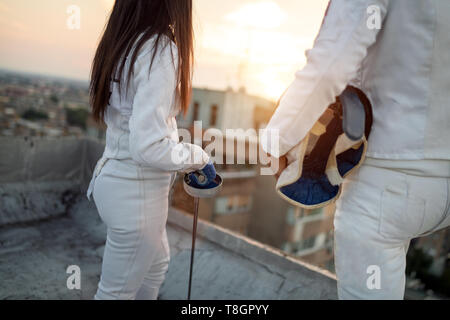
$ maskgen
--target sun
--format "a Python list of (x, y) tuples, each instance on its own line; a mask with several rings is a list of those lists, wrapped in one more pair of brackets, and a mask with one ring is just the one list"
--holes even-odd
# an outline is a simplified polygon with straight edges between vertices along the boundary
[(288, 79), (283, 79), (279, 72), (276, 70), (263, 70), (257, 74), (255, 81), (258, 83), (256, 84), (261, 90), (261, 95), (262, 95), (274, 101), (278, 101), (288, 87), (289, 81)]

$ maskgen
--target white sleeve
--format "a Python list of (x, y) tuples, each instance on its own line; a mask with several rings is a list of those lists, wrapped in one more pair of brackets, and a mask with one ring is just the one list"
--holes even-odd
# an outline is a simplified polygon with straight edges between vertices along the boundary
[(175, 45), (164, 46), (161, 44), (150, 71), (150, 64), (153, 50), (143, 50), (144, 52), (139, 54), (134, 66), (134, 75), (133, 84), (136, 91), (133, 102), (132, 114), (129, 121), (130, 137), (129, 145), (132, 158), (141, 165), (155, 168), (164, 171), (193, 171), (203, 167), (209, 162), (209, 157), (201, 147), (187, 143), (180, 143), (172, 138), (173, 130), (168, 126), (170, 110), (175, 98), (177, 71), (177, 58), (172, 56), (177, 54)]
[[(377, 28), (377, 22), (382, 23), (386, 17), (390, 0), (331, 0), (328, 12), (313, 48), (307, 52), (307, 63), (305, 67), (296, 73), (296, 78), (283, 96), (277, 109), (261, 138), (261, 144), (264, 151), (276, 157), (284, 155), (301, 142), (326, 109), (343, 91), (350, 81), (358, 77), (358, 72), (370, 46), (375, 43), (378, 34), (381, 28)], [(271, 144), (268, 136), (279, 136), (279, 143)]]

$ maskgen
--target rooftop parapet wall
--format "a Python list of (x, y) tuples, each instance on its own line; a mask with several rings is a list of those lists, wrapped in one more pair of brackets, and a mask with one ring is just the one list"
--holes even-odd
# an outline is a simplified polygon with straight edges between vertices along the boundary
[[(337, 295), (336, 280), (335, 276), (326, 271), (295, 259), (278, 250), (231, 231), (225, 229), (208, 222), (200, 220), (198, 227), (199, 243), (197, 247), (193, 280), (193, 299), (244, 300), (270, 300), (285, 299), (289, 300), (336, 299)], [(168, 223), (171, 228), (169, 232), (169, 241), (171, 245), (171, 262), (168, 275), (160, 293), (160, 299), (186, 299), (189, 266), (190, 248), (190, 241), (192, 226), (192, 216), (172, 208), (169, 213)]]
[(91, 139), (59, 138), (0, 137), (0, 226), (23, 222), (29, 222), (64, 214), (73, 201), (74, 197), (85, 190), (95, 163), (102, 154), (104, 145)]

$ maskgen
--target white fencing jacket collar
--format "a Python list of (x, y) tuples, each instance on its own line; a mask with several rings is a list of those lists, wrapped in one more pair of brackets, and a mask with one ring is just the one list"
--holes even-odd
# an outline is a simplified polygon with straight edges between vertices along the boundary
[[(350, 83), (362, 89), (373, 105), (374, 121), (367, 156), (384, 159), (402, 159), (406, 160), (435, 159), (450, 160), (450, 53), (450, 0), (356, 0), (352, 1), (332, 0), (328, 12), (314, 46), (307, 54), (308, 61), (305, 67), (296, 74), (296, 78), (287, 91), (261, 139), (262, 149), (275, 156), (284, 155), (298, 146), (326, 109), (344, 89)], [(270, 130), (279, 130), (279, 146), (270, 143)], [(381, 29), (373, 28), (374, 15), (379, 14)]]

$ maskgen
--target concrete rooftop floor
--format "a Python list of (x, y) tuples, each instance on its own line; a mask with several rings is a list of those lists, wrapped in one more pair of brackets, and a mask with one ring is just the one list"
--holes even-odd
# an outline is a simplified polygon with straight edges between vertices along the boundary
[[(92, 299), (95, 293), (101, 270), (101, 262), (106, 234), (106, 228), (99, 218), (94, 204), (87, 201), (80, 197), (70, 209), (67, 215), (42, 221), (0, 228), (0, 299)], [(193, 299), (243, 299), (336, 299), (336, 286), (334, 277), (326, 272), (295, 260), (278, 251), (241, 236), (208, 223), (201, 221), (199, 227), (192, 295)], [(160, 293), (160, 299), (169, 300), (186, 299), (190, 254), (192, 217), (173, 210), (169, 214), (168, 233), (172, 256), (168, 275)], [(69, 265), (78, 265), (81, 269), (81, 290), (68, 290), (66, 286), (67, 275), (66, 270)]]

